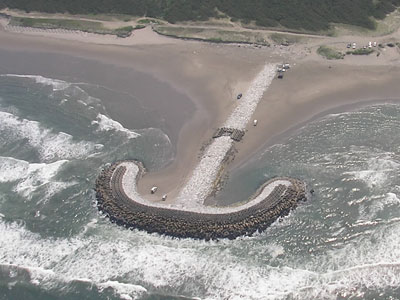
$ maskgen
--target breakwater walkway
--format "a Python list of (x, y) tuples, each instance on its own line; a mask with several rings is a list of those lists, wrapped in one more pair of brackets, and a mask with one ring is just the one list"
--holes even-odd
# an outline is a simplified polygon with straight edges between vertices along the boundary
[(271, 83), (276, 73), (276, 65), (267, 63), (257, 75), (241, 99), (236, 102), (236, 106), (231, 113), (221, 129), (216, 132), (212, 141), (201, 158), (198, 164), (180, 192), (176, 200), (182, 207), (190, 206), (199, 209), (204, 206), (203, 204), (207, 197), (212, 193), (219, 175), (222, 175), (225, 160), (234, 143), (242, 139), (246, 126), (250, 121), (255, 110), (264, 93)]

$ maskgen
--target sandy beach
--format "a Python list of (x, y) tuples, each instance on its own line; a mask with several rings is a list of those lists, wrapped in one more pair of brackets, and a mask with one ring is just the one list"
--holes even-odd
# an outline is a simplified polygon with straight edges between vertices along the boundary
[[(159, 186), (160, 194), (168, 194), (173, 199), (179, 192), (198, 162), (202, 147), (209, 142), (215, 129), (221, 126), (235, 107), (237, 93), (244, 93), (265, 63), (276, 63), (289, 62), (292, 67), (282, 79), (274, 79), (262, 98), (252, 118), (259, 120), (256, 128), (249, 122), (244, 139), (235, 145), (237, 152), (234, 162), (228, 166), (227, 171), (231, 172), (243, 165), (266, 146), (293, 132), (301, 124), (336, 107), (364, 102), (399, 98), (400, 56), (397, 50), (389, 49), (379, 57), (373, 55), (366, 57), (349, 56), (340, 61), (327, 61), (314, 53), (317, 46), (328, 42), (341, 43), (360, 37), (315, 38), (310, 44), (296, 44), (289, 47), (275, 46), (268, 48), (257, 48), (249, 46), (225, 45), (177, 40), (159, 36), (148, 28), (134, 32), (133, 37), (121, 42), (107, 36), (85, 37), (79, 34), (63, 33), (13, 32), (0, 31), (0, 50), (16, 53), (14, 59), (25, 54), (46, 53), (65, 57), (66, 61), (76, 58), (100, 65), (113, 67), (110, 77), (97, 76), (95, 68), (85, 76), (93, 78), (93, 82), (101, 81), (117, 90), (130, 91), (129, 70), (142, 73), (159, 82), (164, 84), (182, 96), (170, 100), (162, 86), (142, 104), (159, 116), (176, 151), (175, 160), (162, 170), (149, 170), (139, 183), (138, 190), (146, 199), (155, 200), (160, 198), (149, 194), (152, 185)], [(111, 117), (127, 128), (135, 129), (135, 123), (129, 119), (129, 110), (134, 110), (137, 103), (126, 101), (122, 104), (111, 99), (105, 103)], [(18, 72), (18, 68), (5, 63), (0, 66), (0, 72)], [(52, 75), (68, 76), (62, 70), (54, 67)], [(139, 91), (144, 95), (151, 90), (151, 83), (149, 87)], [(32, 63), (32, 71), (41, 69)], [(118, 70), (123, 70), (122, 75), (118, 76)], [(159, 124), (149, 124), (150, 128)]]
[(287, 137), (301, 127), (304, 123), (333, 112), (332, 109), (336, 108), (335, 112), (341, 112), (354, 109), (372, 102), (399, 101), (400, 87), (397, 82), (400, 77), (400, 68), (398, 64), (389, 67), (385, 65), (377, 66), (366, 66), (354, 65), (358, 61), (346, 63), (334, 64), (323, 61), (305, 61), (297, 64), (295, 68), (286, 74), (284, 80), (280, 81), (276, 80), (266, 92), (253, 117), (258, 120), (258, 126), (247, 126), (246, 141), (237, 145), (238, 153), (231, 169), (238, 167), (245, 162), (272, 141), (276, 143), (281, 138)]

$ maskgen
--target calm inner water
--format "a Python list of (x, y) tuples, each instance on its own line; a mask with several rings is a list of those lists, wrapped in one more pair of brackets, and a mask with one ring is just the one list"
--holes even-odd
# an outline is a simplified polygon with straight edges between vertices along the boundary
[(400, 105), (391, 103), (374, 104), (351, 112), (328, 115), (310, 123), (279, 144), (266, 148), (241, 169), (231, 174), (224, 191), (217, 196), (218, 204), (226, 204), (246, 199), (266, 180), (275, 176), (292, 176), (305, 180), (315, 191), (313, 198), (260, 234), (231, 241), (208, 242), (191, 240), (177, 240), (155, 234), (127, 230), (111, 224), (99, 214), (94, 204), (94, 180), (104, 164), (121, 159), (140, 159), (150, 168), (160, 169), (173, 159), (174, 151), (169, 138), (161, 128), (128, 129), (109, 117), (101, 91), (93, 92), (96, 87), (82, 83), (74, 84), (43, 77), (4, 76), (0, 77), (0, 299), (289, 299), (400, 299), (400, 150)]

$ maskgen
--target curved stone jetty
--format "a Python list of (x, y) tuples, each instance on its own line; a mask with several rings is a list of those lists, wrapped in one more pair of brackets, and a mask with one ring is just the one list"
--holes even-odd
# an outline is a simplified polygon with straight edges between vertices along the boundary
[(306, 199), (305, 184), (295, 179), (287, 178), (277, 178), (267, 182), (244, 204), (232, 207), (213, 207), (204, 205), (206, 199), (213, 193), (223, 171), (226, 160), (235, 143), (241, 141), (245, 133), (245, 129), (265, 91), (272, 81), (275, 75), (275, 66), (271, 64), (266, 64), (254, 80), (223, 126), (216, 131), (210, 144), (204, 152), (200, 160), (176, 198), (173, 204), (167, 205), (163, 202), (151, 202), (141, 197), (136, 188), (137, 182), (142, 175), (144, 169), (140, 162), (132, 161), (122, 161), (114, 164), (102, 171), (96, 182), (96, 193), (99, 209), (108, 215), (112, 221), (130, 228), (144, 229), (148, 232), (155, 232), (176, 237), (182, 237), (204, 239), (228, 238), (232, 239), (242, 235), (248, 235), (257, 231), (262, 231), (279, 217), (289, 213), (290, 209), (296, 207), (298, 202)]
[[(211, 239), (227, 238), (232, 239), (244, 235), (250, 235), (257, 231), (262, 232), (279, 217), (286, 215), (302, 201), (306, 200), (305, 184), (298, 180), (290, 178), (276, 178), (265, 183), (257, 192), (251, 200), (242, 205), (231, 207), (217, 207), (203, 206), (202, 211), (195, 208), (182, 208), (171, 205), (167, 206), (160, 203), (148, 202), (140, 197), (136, 191), (136, 182), (141, 177), (143, 170), (141, 164), (135, 161), (122, 161), (113, 164), (102, 171), (96, 182), (96, 195), (98, 208), (108, 216), (112, 222), (130, 228), (144, 230), (150, 233), (154, 232), (180, 238)], [(133, 182), (130, 177), (134, 174), (127, 174), (133, 170), (138, 170)]]

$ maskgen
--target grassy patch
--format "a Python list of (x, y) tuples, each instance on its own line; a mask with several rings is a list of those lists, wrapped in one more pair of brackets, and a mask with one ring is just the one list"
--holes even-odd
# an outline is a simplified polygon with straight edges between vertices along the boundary
[(143, 18), (145, 19), (140, 19), (136, 22), (139, 24), (150, 25), (148, 24), (160, 25), (166, 23), (164, 22), (156, 19), (150, 18)]
[(275, 42), (277, 44), (285, 45), (289, 45), (294, 44), (300, 42), (302, 38), (299, 36), (294, 35), (290, 34), (276, 33), (274, 33), (269, 36), (271, 40)]
[(376, 25), (374, 29), (369, 29), (362, 27), (353, 25), (345, 24), (334, 24), (334, 28), (335, 36), (352, 35), (352, 34), (365, 36), (368, 37), (376, 37), (381, 36), (388, 35), (396, 31), (400, 28), (400, 9), (396, 9), (396, 10), (389, 14), (384, 19), (380, 20), (373, 19)]
[(128, 26), (117, 28), (113, 30), (113, 34), (115, 34), (119, 37), (126, 37), (130, 36), (133, 30), (142, 29), (146, 27), (143, 25), (136, 25), (135, 27), (131, 26)]
[(94, 14), (74, 14), (68, 15), (72, 18), (76, 17), (88, 19), (92, 20), (105, 21), (120, 21), (127, 22), (131, 21), (135, 19), (135, 17), (129, 15), (123, 14), (112, 14), (108, 13), (100, 14), (95, 13), (97, 14), (92, 13)]
[(374, 52), (374, 50), (369, 48), (363, 49), (365, 48), (361, 48), (357, 49), (353, 51), (347, 51), (346, 54), (359, 55), (368, 55)]
[(10, 24), (17, 26), (30, 27), (48, 29), (55, 29), (59, 28), (68, 29), (72, 29), (93, 30), (99, 30), (103, 28), (101, 22), (80, 20), (62, 19), (38, 18), (16, 17), (12, 17)]
[(62, 19), (38, 18), (12, 17), (10, 23), (12, 25), (17, 26), (37, 28), (44, 29), (54, 29), (77, 30), (91, 33), (104, 34), (111, 34), (116, 35), (120, 37), (126, 37), (130, 35), (133, 30), (143, 28), (143, 25), (139, 25), (135, 27), (129, 26), (122, 27), (115, 29), (109, 29), (105, 28), (101, 22), (93, 21), (82, 20)]
[(339, 59), (343, 59), (345, 55), (341, 52), (326, 46), (320, 46), (317, 51), (318, 54), (324, 57), (329, 60)]
[(216, 43), (242, 43), (262, 45), (268, 46), (267, 33), (245, 31), (229, 30), (223, 30), (214, 28), (200, 27), (191, 27), (163, 26), (155, 26), (154, 29), (157, 33), (168, 36), (185, 39), (190, 39), (213, 42)]

